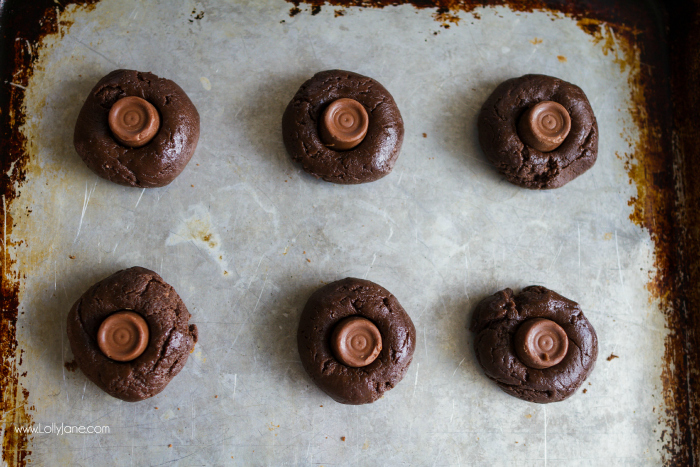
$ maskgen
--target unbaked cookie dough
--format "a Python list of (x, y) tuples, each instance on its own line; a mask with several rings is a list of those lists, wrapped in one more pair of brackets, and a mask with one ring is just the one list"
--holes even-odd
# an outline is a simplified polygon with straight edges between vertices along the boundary
[(479, 303), (474, 313), (470, 329), (476, 334), (474, 344), (476, 356), (487, 377), (496, 382), (501, 389), (512, 396), (531, 402), (546, 403), (564, 400), (575, 392), (594, 368), (598, 353), (598, 345), (596, 333), (577, 303), (541, 286), (529, 286), (516, 295), (508, 288), (486, 298)]
[(373, 402), (401, 381), (411, 363), (416, 341), (415, 328), (410, 318), (394, 296), (384, 288), (370, 281), (353, 278), (347, 278), (329, 284), (317, 290), (309, 299), (302, 313), (297, 336), (298, 348), (303, 367), (317, 386), (339, 403), (358, 405)]
[(293, 160), (300, 163), (305, 171), (318, 178), (340, 184), (358, 184), (378, 180), (391, 172), (399, 155), (404, 135), (404, 126), (400, 112), (391, 94), (379, 83), (373, 79), (348, 71), (330, 70), (317, 73), (302, 85), (285, 110), (282, 123), (284, 144)]
[(511, 183), (531, 189), (548, 189), (560, 187), (582, 174), (594, 165), (598, 150), (598, 128), (596, 119), (587, 97), (578, 86), (550, 76), (532, 74), (507, 80), (498, 86), (483, 105), (478, 118), (479, 142), (486, 156)]
[(101, 177), (121, 185), (137, 187), (161, 187), (169, 184), (182, 172), (194, 153), (199, 138), (200, 122), (198, 111), (183, 90), (174, 82), (149, 73), (130, 70), (115, 70), (100, 80), (90, 92), (79, 114), (74, 133), (74, 145), (77, 152), (90, 169)]
[(137, 401), (149, 398), (161, 392), (184, 366), (199, 336), (196, 325), (188, 323), (190, 314), (175, 290), (153, 271), (138, 266), (117, 272), (95, 284), (80, 297), (69, 312), (67, 322), (67, 334), (76, 363), (88, 378), (111, 396), (127, 401)]

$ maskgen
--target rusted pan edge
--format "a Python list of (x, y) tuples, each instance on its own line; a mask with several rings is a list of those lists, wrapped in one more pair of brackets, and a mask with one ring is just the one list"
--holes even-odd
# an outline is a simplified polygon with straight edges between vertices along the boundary
[(13, 262), (12, 249), (18, 246), (9, 240), (15, 223), (9, 213), (11, 204), (19, 195), (26, 176), (27, 153), (25, 149), (25, 139), (19, 130), (25, 120), (22, 108), (26, 86), (32, 73), (32, 67), (37, 55), (41, 52), (39, 44), (42, 37), (60, 32), (65, 33), (71, 24), (59, 23), (60, 13), (75, 3), (88, 7), (97, 0), (80, 2), (44, 0), (10, 0), (1, 5), (0, 20), (0, 77), (0, 193), (2, 197), (0, 212), (2, 219), (2, 275), (0, 279), (0, 287), (2, 306), (0, 318), (0, 427), (2, 438), (2, 460), (10, 467), (27, 465), (30, 460), (30, 435), (20, 432), (19, 428), (32, 427), (31, 407), (27, 404), (29, 392), (22, 385), (19, 370), (22, 360), (22, 350), (18, 348), (16, 338), (20, 283), (24, 273)]
[[(698, 346), (700, 287), (691, 288), (688, 284), (700, 284), (700, 270), (698, 266), (700, 215), (695, 207), (700, 205), (700, 183), (697, 176), (700, 160), (696, 153), (700, 143), (700, 131), (693, 124), (693, 109), (698, 98), (698, 47), (700, 40), (697, 0), (682, 8), (670, 7), (674, 53), (672, 65), (668, 63), (667, 19), (661, 8), (638, 0), (580, 0), (574, 3), (563, 0), (525, 0), (441, 1), (415, 0), (411, 2), (416, 8), (434, 9), (434, 17), (442, 27), (458, 26), (461, 18), (470, 13), (478, 19), (474, 8), (503, 5), (517, 12), (542, 11), (571, 17), (623, 67), (632, 67), (630, 82), (632, 111), (640, 138), (634, 141), (629, 153), (617, 155), (626, 161), (631, 183), (636, 183), (637, 195), (630, 200), (633, 211), (631, 220), (649, 231), (655, 246), (655, 272), (647, 287), (666, 319), (670, 331), (665, 343), (662, 380), (666, 412), (661, 418), (664, 424), (659, 433), (664, 444), (665, 465), (693, 465), (698, 458), (698, 417), (700, 402), (691, 389), (696, 383), (700, 361)], [(59, 24), (60, 13), (74, 3), (90, 8), (97, 0), (56, 3), (52, 0), (37, 0), (28, 5), (24, 0), (8, 0), (2, 8), (0, 31), (3, 37), (0, 47), (0, 132), (2, 209), (3, 225), (0, 334), (0, 410), (2, 421), (3, 460), (9, 465), (26, 465), (30, 451), (30, 436), (15, 432), (14, 427), (31, 425), (31, 408), (27, 406), (28, 393), (22, 387), (18, 367), (21, 362), (21, 350), (17, 348), (16, 331), (19, 301), (18, 296), (22, 272), (12, 261), (11, 249), (15, 246), (4, 241), (12, 233), (13, 221), (7, 214), (9, 206), (19, 194), (26, 175), (27, 156), (24, 139), (19, 129), (24, 121), (22, 102), (35, 58), (41, 52), (39, 44), (44, 35), (67, 31), (70, 24)], [(348, 6), (383, 7), (406, 3), (395, 1), (291, 1), (290, 15), (301, 13), (303, 7), (313, 15), (326, 6), (334, 7), (338, 16)], [(672, 120), (668, 78), (670, 65), (674, 71), (673, 97), (676, 113)], [(673, 120), (678, 130), (670, 131)]]
[(696, 465), (700, 458), (699, 428), (700, 424), (700, 340), (700, 121), (697, 116), (700, 105), (700, 0), (690, 0), (686, 2), (669, 2), (670, 33), (672, 61), (671, 65), (673, 116), (673, 149), (679, 164), (677, 170), (683, 207), (680, 224), (683, 228), (683, 242), (684, 306), (683, 312), (687, 333), (686, 353), (687, 363), (687, 383), (689, 398), (689, 442), (692, 459)]

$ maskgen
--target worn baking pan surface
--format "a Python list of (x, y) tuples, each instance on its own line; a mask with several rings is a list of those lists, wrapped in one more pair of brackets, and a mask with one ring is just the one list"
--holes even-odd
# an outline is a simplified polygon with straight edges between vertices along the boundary
[[(660, 53), (636, 32), (643, 26), (654, 37), (653, 16), (645, 10), (630, 24), (613, 10), (594, 12), (463, 5), (438, 10), (404, 5), (381, 8), (293, 5), (282, 1), (174, 3), (104, 0), (94, 5), (51, 8), (41, 42), (13, 40), (14, 74), (4, 83), (5, 161), (3, 288), (3, 449), (8, 464), (53, 465), (212, 465), (405, 465), (651, 465), (686, 461), (687, 413), (683, 415), (683, 354), (679, 344), (674, 255), (668, 250), (673, 238), (672, 158), (660, 158), (671, 139), (661, 125), (669, 110), (654, 98), (664, 89)], [(180, 293), (200, 331), (200, 341), (185, 368), (160, 395), (140, 403), (125, 403), (107, 396), (72, 367), (64, 320), (71, 305), (90, 284), (133, 264), (155, 270)], [(599, 334), (600, 354), (596, 369), (580, 391), (567, 401), (543, 406), (508, 397), (484, 377), (476, 363), (466, 327), (476, 302), (500, 288), (542, 284), (578, 302)], [(85, 96), (99, 78), (118, 67), (149, 71), (176, 81), (196, 104), (202, 119), (200, 144), (188, 168), (167, 188), (145, 190), (120, 187), (98, 178), (86, 168), (72, 147), (73, 125)], [(312, 290), (346, 275), (374, 280), (394, 293), (415, 322), (419, 343), (406, 379), (376, 403), (364, 406), (340, 406), (317, 389), (303, 371), (296, 350), (296, 329), (301, 309)], [(476, 136), (476, 117), (482, 103), (499, 82), (526, 73), (546, 73), (578, 84), (588, 95), (601, 129), (598, 163), (587, 173), (557, 191), (530, 191), (507, 184), (483, 157)], [(393, 94), (406, 122), (403, 151), (392, 174), (376, 183), (341, 187), (313, 179), (289, 161), (281, 140), (281, 114), (299, 85), (319, 69), (349, 69), (376, 78)], [(15, 434), (16, 427), (61, 425), (109, 426), (109, 434)]]

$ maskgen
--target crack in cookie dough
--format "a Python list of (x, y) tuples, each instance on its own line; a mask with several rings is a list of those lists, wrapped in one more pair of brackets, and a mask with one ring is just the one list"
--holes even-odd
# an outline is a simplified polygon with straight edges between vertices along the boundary
[[(188, 323), (190, 315), (183, 302), (173, 288), (154, 272), (144, 268), (134, 267), (116, 273), (90, 287), (74, 304), (67, 317), (67, 333), (75, 361), (86, 376), (99, 387), (114, 397), (127, 401), (138, 401), (157, 395), (183, 367), (198, 338), (196, 325)], [(150, 338), (146, 350), (132, 361), (118, 362), (110, 359), (101, 352), (97, 342), (97, 332), (104, 319), (116, 312), (125, 310), (132, 311), (142, 316), (148, 324)]]
[[(556, 78), (544, 75), (526, 75), (505, 81), (498, 86), (483, 105), (478, 118), (479, 142), (487, 158), (511, 183), (531, 189), (548, 189), (560, 187), (582, 174), (595, 164), (598, 150), (598, 128), (596, 119), (586, 95), (578, 86)], [(529, 108), (542, 101), (553, 101), (562, 105), (571, 117), (571, 130), (562, 144), (551, 152), (543, 153), (523, 143), (517, 131), (519, 118)]]
[[(342, 184), (358, 184), (378, 180), (391, 172), (399, 156), (404, 134), (403, 120), (393, 97), (381, 84), (372, 79), (349, 71), (330, 70), (317, 73), (302, 85), (286, 108), (282, 123), (284, 144), (292, 159), (301, 164), (304, 170), (315, 177), (331, 182)], [(349, 98), (361, 103), (370, 116), (367, 134), (359, 145), (347, 151), (336, 151), (325, 146), (321, 140), (318, 125), (324, 110), (329, 104), (340, 98)]]
[[(359, 405), (374, 402), (388, 390), (394, 387), (403, 379), (411, 362), (415, 346), (415, 328), (410, 318), (393, 295), (381, 286), (367, 280), (348, 278), (323, 286), (311, 295), (301, 315), (297, 336), (298, 349), (304, 368), (316, 385), (339, 403)], [(361, 316), (371, 321), (380, 331), (382, 338), (382, 349), (377, 358), (366, 366), (356, 368), (343, 365), (333, 355), (330, 341), (335, 325), (349, 316)]]
[[(182, 89), (174, 82), (149, 73), (143, 73), (131, 70), (115, 70), (101, 79), (90, 92), (79, 114), (74, 133), (74, 144), (76, 151), (91, 170), (101, 177), (121, 185), (140, 187), (161, 187), (169, 184), (182, 172), (194, 153), (200, 134), (200, 119), (197, 109)], [(135, 96), (146, 100), (157, 109), (160, 117), (160, 128), (154, 138), (142, 147), (133, 148), (122, 145), (114, 137), (108, 124), (108, 115), (113, 103), (126, 96)]]
[[(476, 333), (474, 346), (477, 358), (487, 377), (494, 381), (506, 393), (531, 402), (544, 403), (560, 401), (567, 398), (575, 392), (594, 368), (598, 352), (598, 343), (595, 331), (583, 314), (578, 304), (552, 291), (540, 286), (529, 286), (515, 296), (511, 289), (505, 289), (480, 301), (474, 313), (470, 330)], [(567, 354), (560, 363), (545, 369), (530, 368), (524, 365), (517, 356), (513, 342), (515, 334), (522, 323), (531, 318), (543, 318), (553, 321), (563, 328), (568, 338), (569, 346)]]

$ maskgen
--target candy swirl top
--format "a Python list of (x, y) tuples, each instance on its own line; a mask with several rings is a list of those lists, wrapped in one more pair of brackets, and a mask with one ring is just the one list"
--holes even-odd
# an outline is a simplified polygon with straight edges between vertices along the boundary
[(382, 349), (382, 339), (381, 334), (377, 327), (368, 319), (358, 316), (353, 316), (343, 320), (335, 326), (331, 339), (331, 345), (333, 353), (338, 360), (346, 366), (355, 367), (361, 367), (366, 366), (373, 362), (378, 356)]
[(568, 338), (564, 329), (552, 320), (541, 318), (534, 318), (526, 321), (519, 327), (515, 335), (514, 342), (516, 352), (522, 363), (531, 368), (544, 369), (551, 367), (561, 362), (567, 354), (568, 348)]
[(158, 132), (160, 125), (160, 117), (156, 108), (146, 100), (136, 96), (129, 96), (118, 100), (111, 108), (108, 117), (108, 122), (110, 129), (117, 140), (124, 145), (130, 147), (135, 148), (143, 146), (152, 140)]
[(144, 352), (148, 344), (149, 338), (149, 329), (147, 323), (141, 315), (132, 311), (120, 311), (109, 316), (103, 321), (98, 330), (97, 338), (98, 346), (104, 355), (113, 360), (123, 362), (134, 360)]
[(523, 142), (541, 152), (548, 152), (552, 151), (561, 145), (568, 135), (571, 129), (571, 119), (569, 114), (565, 108), (559, 103), (552, 101), (542, 101), (531, 107), (523, 114), (518, 123), (518, 134)]
[(360, 144), (367, 134), (369, 122), (369, 118), (367, 112), (362, 104), (354, 99), (345, 98), (341, 98), (332, 102), (323, 112), (319, 128), (322, 142), (328, 147), (335, 150), (348, 150), (353, 148)]

